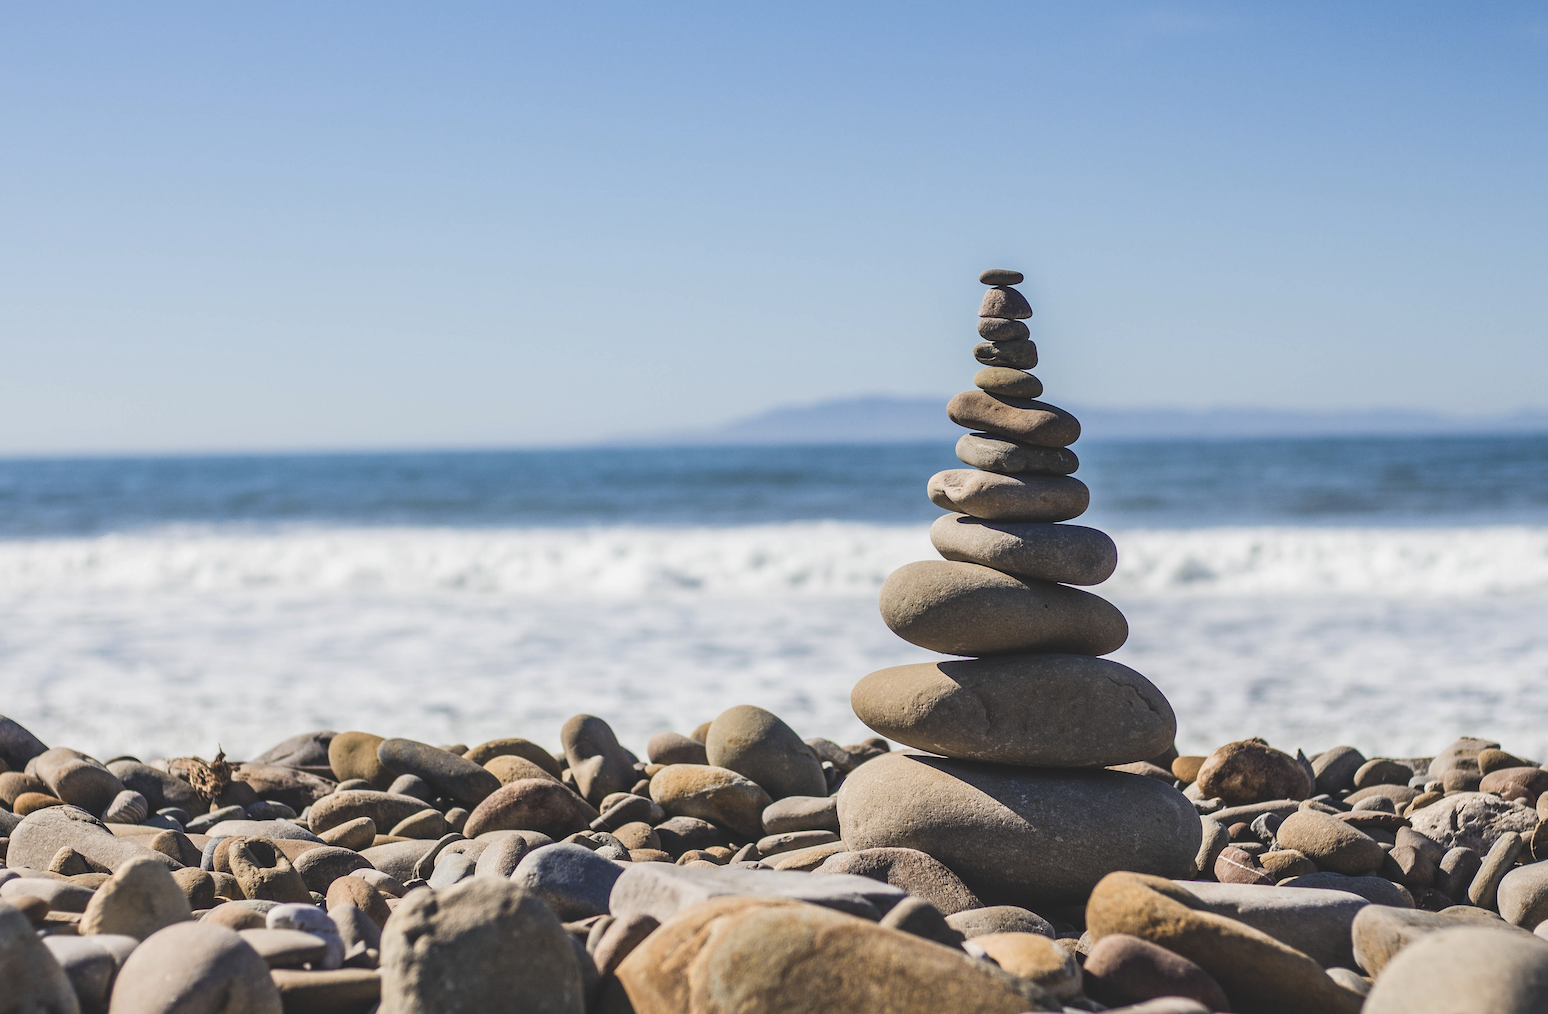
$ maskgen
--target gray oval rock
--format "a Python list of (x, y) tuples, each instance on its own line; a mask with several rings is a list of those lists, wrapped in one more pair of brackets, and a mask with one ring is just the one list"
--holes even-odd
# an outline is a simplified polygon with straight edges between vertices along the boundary
[[(423, 779), (440, 795), (449, 797), (474, 807), (500, 786), (499, 779), (483, 767), (461, 756), (433, 746), (408, 739), (395, 738), (386, 740), (377, 745), (377, 757), (383, 767), (397, 775), (412, 774)], [(379, 821), (377, 826), (392, 826)]]
[(882, 617), (892, 631), (912, 643), (940, 653), (975, 656), (1037, 651), (1100, 655), (1114, 651), (1126, 641), (1129, 627), (1120, 611), (1102, 598), (1077, 589), (1043, 581), (1024, 581), (981, 565), (944, 561), (920, 561), (894, 570), (884, 582), (879, 599)]
[(1069, 448), (1051, 448), (1026, 445), (980, 433), (969, 433), (960, 437), (955, 448), (956, 456), (965, 464), (988, 471), (1009, 474), (1034, 474), (1067, 475), (1079, 470), (1079, 457)]
[(1009, 342), (1027, 339), (1030, 333), (1029, 327), (1021, 320), (1006, 318), (983, 317), (978, 320), (977, 329), (979, 336), (988, 342)]
[(361, 817), (369, 818), (378, 829), (388, 829), (425, 809), (425, 802), (414, 797), (365, 789), (349, 789), (335, 792), (319, 800), (310, 808), (309, 823), (314, 833), (320, 833)]
[(997, 366), (982, 368), (974, 374), (973, 383), (980, 389), (989, 393), (1019, 398), (1039, 398), (1043, 393), (1043, 385), (1039, 379), (1032, 375), (1020, 370)]
[(70, 979), (21, 910), (9, 905), (0, 906), (0, 982), (5, 988), (3, 1007), (18, 1014), (78, 1014), (80, 1007)]
[(1065, 447), (1077, 441), (1080, 435), (1080, 424), (1073, 415), (1053, 405), (1030, 399), (1007, 398), (976, 390), (960, 392), (950, 400), (947, 407), (948, 417), (957, 424), (973, 430), (979, 430), (1021, 443), (1047, 447)]
[(941, 861), (986, 903), (1036, 907), (1082, 902), (1099, 879), (1114, 871), (1129, 870), (1170, 878), (1190, 877), (1203, 833), (1193, 804), (1178, 791), (1152, 778), (1107, 770), (1067, 771), (990, 765), (891, 752), (862, 765), (846, 779), (837, 796), (843, 839), (852, 849), (896, 847), (917, 849)]
[(1068, 520), (1085, 512), (1090, 500), (1089, 489), (1079, 480), (1069, 476), (1047, 475), (1008, 475), (974, 469), (949, 469), (932, 475), (927, 487), (928, 496), (936, 506), (980, 518), (1005, 521), (1052, 522)]
[(1176, 733), (1176, 716), (1163, 694), (1140, 673), (1110, 660), (1071, 654), (1028, 654), (899, 666), (872, 672), (857, 683), (850, 698), (856, 716), (879, 734), (912, 747), (959, 759), (1042, 767), (1102, 767), (1155, 757), (1170, 745)]
[(282, 1003), (263, 958), (234, 931), (209, 921), (177, 923), (155, 932), (136, 948), (124, 963), (114, 986), (110, 1007), (114, 1014), (282, 1014)]
[(739, 705), (726, 710), (714, 719), (706, 736), (705, 748), (708, 764), (734, 771), (754, 781), (775, 800), (790, 796), (821, 796), (827, 794), (827, 783), (819, 760), (797, 733), (770, 711), (750, 705)]
[(1362, 1007), (1362, 1014), (1424, 1014), (1441, 1011), (1447, 1014), (1539, 1014), (1548, 1008), (1548, 942), (1509, 929), (1469, 926), (1432, 932), (1401, 950), (1385, 967)]
[(962, 514), (947, 514), (936, 520), (931, 529), (931, 541), (946, 560), (977, 564), (1022, 578), (1080, 585), (1096, 585), (1106, 580), (1117, 567), (1117, 549), (1111, 538), (1099, 530), (1077, 525), (994, 521)]

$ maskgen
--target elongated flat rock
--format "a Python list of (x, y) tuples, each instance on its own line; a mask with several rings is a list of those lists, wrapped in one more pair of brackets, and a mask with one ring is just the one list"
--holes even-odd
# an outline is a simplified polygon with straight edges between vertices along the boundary
[(880, 735), (915, 748), (958, 759), (1041, 767), (1104, 767), (1154, 757), (1165, 751), (1176, 735), (1176, 716), (1163, 694), (1140, 673), (1110, 660), (1070, 654), (1029, 654), (897, 666), (873, 672), (858, 682), (850, 697), (856, 716)]
[(975, 374), (973, 380), (975, 386), (989, 393), (1010, 397), (1035, 399), (1043, 394), (1043, 384), (1038, 378), (1021, 370), (995, 366), (981, 368)]
[(1073, 415), (1053, 405), (1029, 399), (1008, 398), (977, 390), (960, 392), (951, 399), (947, 407), (947, 415), (953, 422), (973, 430), (979, 430), (1017, 442), (1047, 447), (1063, 447), (1075, 443), (1080, 435), (1080, 424)]
[(854, 850), (891, 847), (919, 849), (944, 863), (986, 904), (1010, 904), (1032, 909), (1083, 901), (1098, 881), (1112, 871), (1131, 870), (1167, 877), (1189, 877), (1202, 837), (1202, 826), (1191, 802), (1180, 792), (1152, 778), (1103, 769), (1072, 771), (994, 765), (890, 752), (864, 764), (847, 777), (837, 796), (844, 843)]
[(1110, 577), (1117, 565), (1117, 547), (1104, 532), (1083, 526), (986, 520), (962, 514), (948, 514), (936, 520), (931, 529), (931, 542), (946, 560), (978, 564), (1018, 577), (1080, 585), (1096, 585)]
[(1068, 520), (1081, 515), (1089, 505), (1090, 493), (1084, 483), (1070, 476), (1030, 475), (1014, 476), (972, 469), (949, 469), (935, 474), (929, 481), (927, 491), (931, 501), (942, 508), (986, 519), (1011, 521), (1052, 522)]
[(955, 451), (958, 458), (966, 464), (983, 470), (1005, 474), (1033, 474), (1068, 475), (1078, 470), (1080, 460), (1070, 448), (1051, 448), (1026, 445), (981, 433), (969, 433), (959, 438)]
[(977, 329), (979, 336), (987, 342), (1010, 342), (1028, 339), (1030, 332), (1028, 326), (1021, 320), (1003, 318), (985, 317), (978, 320)]
[(1118, 649), (1128, 637), (1127, 622), (1117, 608), (1098, 596), (1068, 586), (1041, 581), (1024, 581), (977, 564), (942, 561), (921, 561), (901, 567), (886, 578), (880, 594), (881, 616), (894, 633), (916, 645), (947, 654), (980, 656), (1024, 652), (1066, 652), (1085, 655), (1103, 655)]

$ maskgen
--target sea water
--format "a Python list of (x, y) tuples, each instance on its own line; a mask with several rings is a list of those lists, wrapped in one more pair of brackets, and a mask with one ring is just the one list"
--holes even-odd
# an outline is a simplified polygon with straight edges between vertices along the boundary
[[(299, 730), (355, 728), (443, 743), (522, 735), (556, 747), (558, 724), (577, 711), (603, 715), (636, 749), (658, 729), (689, 730), (734, 703), (765, 705), (803, 732), (848, 742), (868, 734), (848, 709), (850, 687), (871, 669), (940, 657), (893, 637), (877, 615), (876, 590), (899, 564), (931, 557), (926, 478), (956, 464), (949, 444), (925, 444), (0, 461), (0, 708), (50, 742), (111, 754), (249, 754)], [(1174, 703), (1184, 751), (1252, 735), (1310, 751), (1346, 741), (1391, 756), (1425, 753), (1466, 732), (1548, 760), (1548, 437), (1100, 443), (1077, 444), (1094, 508), (1080, 520), (1111, 532), (1121, 549), (1118, 573), (1098, 590), (1127, 613), (1132, 637), (1113, 657), (1145, 673)]]

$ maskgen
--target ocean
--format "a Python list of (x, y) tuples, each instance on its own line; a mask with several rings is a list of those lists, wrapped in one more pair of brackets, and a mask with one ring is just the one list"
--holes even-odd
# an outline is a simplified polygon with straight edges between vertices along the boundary
[[(248, 755), (300, 730), (355, 728), (441, 743), (520, 735), (556, 747), (559, 723), (578, 711), (603, 715), (634, 749), (661, 728), (687, 731), (737, 702), (770, 707), (802, 733), (851, 742), (870, 733), (849, 713), (849, 688), (871, 669), (939, 657), (893, 637), (878, 617), (875, 593), (890, 570), (929, 557), (927, 478), (957, 464), (950, 443), (857, 446), (577, 449), (537, 451), (18, 460), (0, 462), (0, 709), (46, 740), (100, 755)], [(1548, 436), (1104, 442), (1077, 444), (1094, 508), (1079, 521), (1109, 530), (1121, 549), (1118, 573), (1099, 589), (1129, 616), (1131, 640), (1112, 657), (1145, 673), (1172, 700), (1185, 753), (1250, 735), (1309, 752), (1345, 742), (1394, 757), (1429, 753), (1461, 733), (1493, 737), (1514, 750), (1548, 760)]]

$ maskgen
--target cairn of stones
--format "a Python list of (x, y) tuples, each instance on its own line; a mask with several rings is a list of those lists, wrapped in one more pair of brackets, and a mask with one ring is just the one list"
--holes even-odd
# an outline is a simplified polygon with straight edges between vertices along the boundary
[[(1199, 818), (1188, 798), (1168, 784), (1176, 717), (1163, 694), (1143, 674), (1103, 657), (1125, 643), (1128, 625), (1116, 606), (1079, 587), (1100, 584), (1116, 569), (1117, 549), (1106, 533), (1068, 522), (1087, 510), (1090, 490), (1074, 476), (1080, 424), (1070, 413), (1039, 400), (1044, 385), (1028, 371), (1039, 359), (1026, 322), (1034, 311), (1017, 289), (1022, 273), (996, 269), (979, 275), (988, 288), (979, 310), (976, 389), (952, 397), (946, 414), (968, 430), (955, 449), (967, 468), (942, 470), (927, 484), (931, 502), (950, 511), (932, 525), (932, 542), (944, 559), (907, 564), (889, 576), (880, 593), (881, 616), (896, 634), (917, 645), (963, 659), (886, 668), (862, 678), (851, 694), (854, 711), (872, 730), (926, 754), (890, 753), (854, 773), (839, 796), (844, 841), (852, 849), (907, 846), (940, 859), (982, 896), (1044, 912), (1083, 902), (1101, 877), (1120, 869), (1179, 879), (1189, 877), (1200, 842)], [(1158, 762), (1164, 781), (1112, 767)]]

